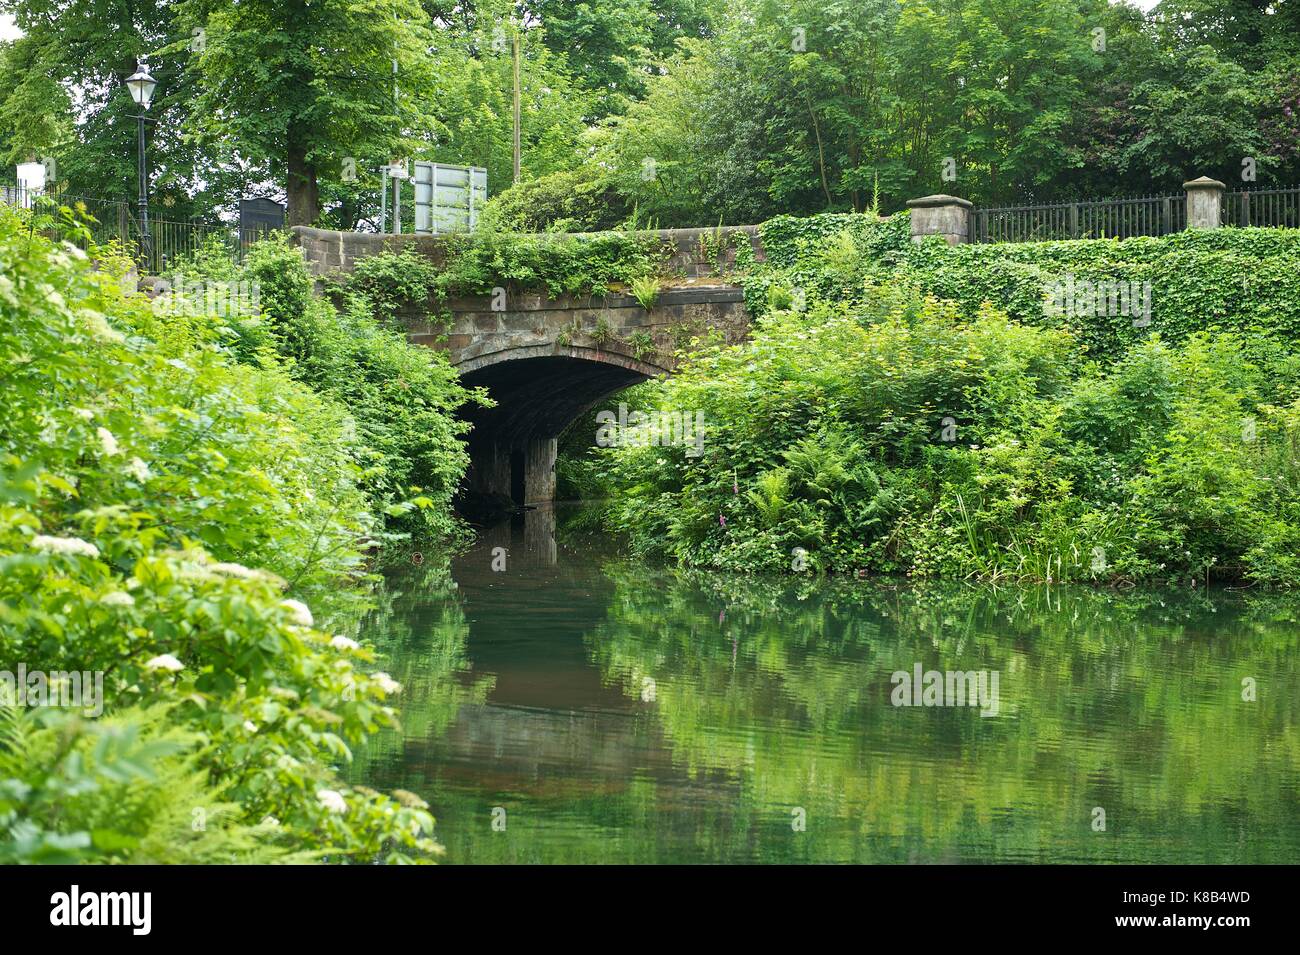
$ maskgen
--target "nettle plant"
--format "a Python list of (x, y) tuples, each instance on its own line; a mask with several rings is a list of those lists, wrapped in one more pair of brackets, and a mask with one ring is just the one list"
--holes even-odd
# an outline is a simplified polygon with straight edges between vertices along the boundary
[[(29, 669), (104, 671), (107, 715), (128, 736), (129, 769), (105, 760), (98, 744), (90, 761), (76, 740), (100, 730), (64, 727), (67, 744), (50, 748), (41, 728), (24, 725), (2, 739), (8, 755), (29, 744), (55, 775), (39, 780), (2, 759), (10, 774), (0, 785), (0, 827), (30, 855), (63, 851), (79, 859), (134, 859), (166, 820), (155, 814), (109, 813), (104, 802), (126, 778), (147, 787), (181, 773), (214, 824), (198, 831), (235, 842), (230, 852), (310, 851), (341, 859), (407, 861), (433, 857), (432, 819), (414, 796), (404, 801), (343, 786), (336, 772), (356, 742), (396, 719), (389, 700), (400, 688), (374, 666), (373, 654), (342, 634), (359, 611), (369, 543), (379, 528), (355, 461), (362, 451), (353, 421), (342, 407), (294, 380), (269, 352), (257, 366), (238, 362), (219, 323), (199, 316), (159, 316), (144, 296), (124, 293), (117, 279), (127, 263), (103, 257), (93, 267), (76, 245), (35, 232), (14, 212), (0, 210), (0, 373), (6, 378), (6, 413), (0, 439), (0, 658), (25, 662)], [(63, 800), (47, 788), (56, 779), (105, 796), (98, 801)], [(161, 706), (184, 735), (164, 733), (153, 716)]]

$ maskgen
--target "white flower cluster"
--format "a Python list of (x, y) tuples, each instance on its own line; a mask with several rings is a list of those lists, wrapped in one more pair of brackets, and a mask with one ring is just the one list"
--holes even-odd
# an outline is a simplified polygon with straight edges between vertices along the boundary
[(280, 602), (280, 607), (288, 612), (294, 624), (304, 627), (313, 627), (314, 619), (309, 608), (301, 602), (293, 599), (287, 599)]
[(372, 674), (372, 678), (384, 693), (390, 695), (399, 693), (401, 689), (401, 685), (395, 681), (386, 673), (381, 671)]
[(342, 794), (334, 790), (326, 789), (322, 789), (317, 791), (316, 795), (319, 802), (324, 808), (333, 813), (344, 814), (347, 810), (347, 804)]
[(31, 539), (31, 546), (38, 550), (49, 553), (96, 558), (100, 557), (100, 552), (94, 544), (77, 538), (36, 535)]
[(105, 456), (114, 456), (121, 452), (115, 437), (108, 429), (101, 426), (97, 430), (97, 435), (100, 441), (102, 452)]
[(86, 324), (87, 328), (94, 337), (102, 341), (113, 343), (121, 343), (125, 340), (122, 333), (112, 328), (102, 313), (91, 309), (81, 309), (80, 315)]

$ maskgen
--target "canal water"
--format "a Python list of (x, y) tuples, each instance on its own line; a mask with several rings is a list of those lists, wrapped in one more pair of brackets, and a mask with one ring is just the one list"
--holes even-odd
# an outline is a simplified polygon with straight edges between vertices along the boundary
[(1295, 693), (1300, 684), (1300, 599), (1225, 590), (1168, 591), (743, 577), (667, 569), (632, 560), (566, 514), (540, 509), (483, 533), (473, 548), (444, 565), (430, 558), (391, 575), (381, 604), (364, 628), (401, 684), (402, 731), (383, 734), (359, 753), (352, 771), (356, 783), (411, 790), (429, 801), (449, 863), (540, 862), (1080, 862), (1271, 863), (1300, 861), (1300, 741)]

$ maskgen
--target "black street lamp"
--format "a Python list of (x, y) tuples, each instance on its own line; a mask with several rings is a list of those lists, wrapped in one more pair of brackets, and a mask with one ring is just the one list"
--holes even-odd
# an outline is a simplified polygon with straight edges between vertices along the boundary
[(145, 269), (151, 268), (152, 260), (152, 239), (149, 228), (147, 195), (148, 191), (148, 180), (145, 150), (145, 112), (149, 107), (157, 81), (142, 67), (125, 81), (133, 101), (142, 109), (137, 116), (138, 126), (138, 166), (140, 243)]

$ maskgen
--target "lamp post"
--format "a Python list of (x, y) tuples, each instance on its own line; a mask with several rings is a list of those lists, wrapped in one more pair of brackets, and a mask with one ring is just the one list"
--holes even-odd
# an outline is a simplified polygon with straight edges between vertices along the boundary
[(150, 268), (152, 263), (152, 238), (150, 232), (148, 218), (148, 181), (145, 150), (145, 112), (149, 107), (157, 81), (142, 67), (137, 72), (126, 79), (126, 85), (134, 102), (140, 107), (141, 111), (136, 117), (138, 122), (138, 168), (140, 245), (145, 269)]

